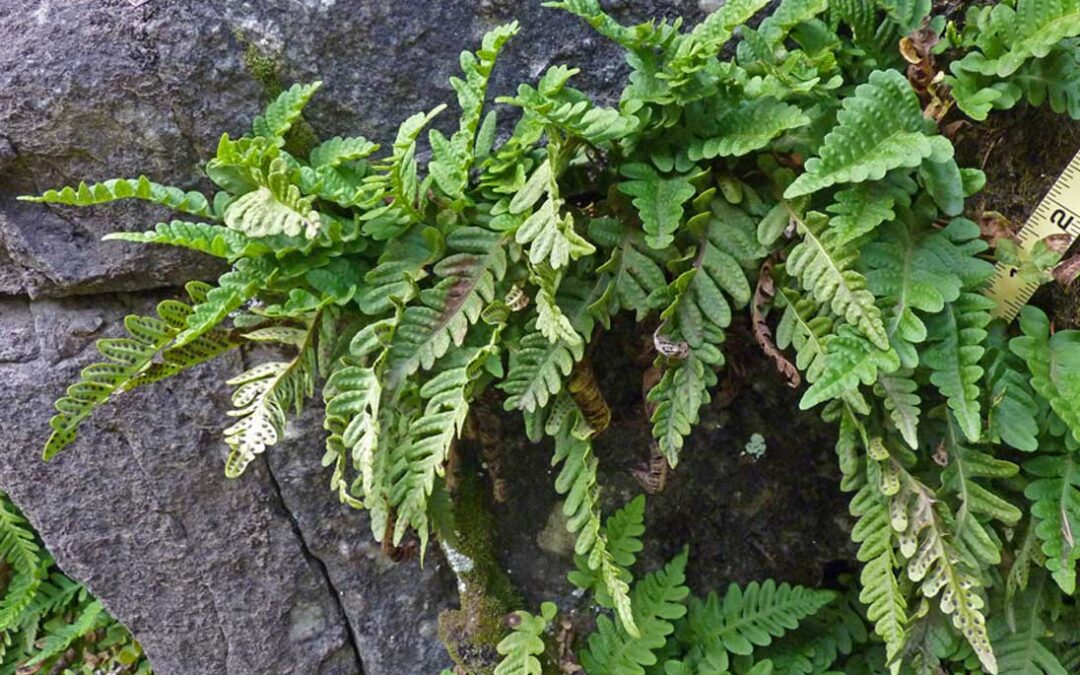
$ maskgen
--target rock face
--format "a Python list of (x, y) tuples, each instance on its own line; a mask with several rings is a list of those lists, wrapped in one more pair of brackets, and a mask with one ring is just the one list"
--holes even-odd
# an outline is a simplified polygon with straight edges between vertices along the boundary
[[(243, 368), (239, 355), (144, 391), (127, 394), (88, 424), (79, 441), (50, 466), (38, 459), (53, 401), (94, 355), (92, 339), (119, 333), (121, 316), (147, 312), (181, 282), (218, 271), (206, 258), (98, 240), (110, 230), (143, 230), (164, 215), (141, 204), (75, 211), (18, 202), (13, 197), (64, 184), (144, 173), (157, 180), (190, 188), (206, 187), (195, 169), (212, 154), (221, 133), (241, 134), (266, 101), (271, 81), (326, 81), (309, 118), (321, 136), (362, 133), (385, 143), (408, 114), (453, 99), (446, 80), (456, 69), (458, 51), (475, 46), (486, 29), (516, 17), (524, 26), (500, 66), (491, 93), (503, 94), (557, 62), (583, 67), (577, 86), (611, 100), (622, 85), (622, 58), (575, 19), (529, 0), (443, 0), (432, 2), (353, 0), (142, 0), (21, 0), (0, 3), (0, 337), (0, 375), (6, 387), (0, 414), (0, 486), (23, 508), (67, 573), (83, 581), (138, 636), (160, 675), (385, 674), (432, 673), (449, 664), (435, 634), (435, 615), (456, 602), (453, 580), (434, 550), (421, 571), (415, 562), (392, 566), (379, 554), (363, 516), (336, 503), (320, 464), (322, 436), (317, 408), (297, 422), (287, 441), (236, 482), (223, 478), (220, 434), (228, 401), (223, 381)], [(749, 435), (768, 426), (768, 413), (729, 415), (717, 406), (687, 455), (698, 467), (676, 481), (677, 490), (650, 502), (649, 523), (657, 534), (647, 553), (654, 562), (695, 540), (692, 577), (700, 588), (771, 574), (812, 582), (846, 540), (830, 467), (830, 442), (810, 417), (793, 421), (805, 446), (772, 445), (759, 466), (738, 457)], [(529, 600), (566, 594), (567, 553), (542, 532), (555, 498), (543, 481), (549, 450), (524, 446), (515, 420), (508, 423), (505, 469), (514, 500), (530, 500), (530, 509), (498, 506), (503, 560)], [(627, 470), (644, 456), (647, 441), (633, 377), (612, 375), (603, 383), (627, 431), (602, 442), (601, 453), (611, 506), (636, 491)], [(609, 4), (626, 21), (680, 13), (692, 20), (713, 2), (652, 0)], [(750, 392), (748, 406), (793, 405), (770, 390)], [(808, 471), (822, 474), (810, 487), (789, 484)], [(611, 373), (620, 372), (620, 351), (612, 345)]]

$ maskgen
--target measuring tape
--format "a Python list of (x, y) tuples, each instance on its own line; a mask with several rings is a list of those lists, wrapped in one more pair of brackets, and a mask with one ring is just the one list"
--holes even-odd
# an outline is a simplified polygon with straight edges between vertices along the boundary
[[(1037, 242), (1053, 235), (1068, 234), (1070, 244), (1080, 237), (1080, 153), (1078, 153), (1058, 178), (1017, 235), (1020, 248), (1027, 252), (1031, 251)], [(985, 295), (997, 303), (997, 308), (992, 314), (1011, 322), (1041, 285), (1037, 279), (1023, 280), (1015, 267), (999, 263)]]

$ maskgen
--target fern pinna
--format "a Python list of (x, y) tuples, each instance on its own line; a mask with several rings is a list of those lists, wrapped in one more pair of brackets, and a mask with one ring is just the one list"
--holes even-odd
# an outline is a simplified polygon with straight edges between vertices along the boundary
[[(845, 672), (922, 672), (950, 663), (985, 672), (1014, 672), (1022, 629), (1039, 648), (1038, 667), (1057, 673), (1072, 657), (1070, 639), (1053, 639), (1046, 627), (1076, 612), (1060, 595), (1075, 592), (1079, 422), (1073, 403), (1080, 394), (1080, 341), (1032, 307), (1024, 310), (1018, 329), (996, 320), (983, 293), (996, 254), (1007, 261), (1010, 244), (986, 241), (964, 204), (986, 181), (981, 170), (960, 167), (947, 131), (963, 113), (977, 120), (1024, 100), (1080, 117), (1080, 7), (1075, 0), (1014, 0), (972, 7), (959, 24), (932, 15), (930, 0), (730, 0), (692, 29), (671, 20), (623, 26), (596, 0), (548, 2), (579, 17), (625, 51), (631, 76), (616, 106), (602, 106), (571, 84), (579, 71), (559, 64), (489, 107), (488, 80), (516, 24), (497, 27), (461, 59), (462, 76), (450, 81), (462, 113), (451, 135), (432, 127), (445, 105), (408, 117), (387, 149), (359, 136), (300, 143), (292, 131), (320, 83), (287, 88), (240, 139), (224, 135), (204, 173), (219, 188), (213, 198), (136, 178), (48, 191), (33, 200), (75, 206), (139, 198), (186, 214), (143, 233), (115, 233), (111, 239), (185, 247), (223, 258), (231, 267), (215, 284), (189, 284), (189, 302), (163, 302), (155, 317), (128, 317), (127, 336), (98, 343), (105, 360), (89, 367), (58, 403), (45, 456), (66, 448), (93, 409), (119, 393), (175, 374), (249, 343), (274, 343), (286, 354), (235, 376), (227, 474), (236, 477), (283, 437), (288, 419), (321, 390), (330, 486), (343, 503), (370, 511), (372, 534), (391, 552), (438, 538), (454, 494), (448, 469), (478, 396), (502, 396), (505, 411), (522, 414), (530, 440), (549, 445), (577, 558), (574, 581), (591, 590), (600, 613), (595, 634), (577, 646), (588, 672), (822, 672), (843, 657)], [(793, 386), (805, 383), (801, 404), (838, 425), (842, 488), (850, 493), (860, 584), (844, 596), (768, 582), (685, 603), (684, 556), (634, 583), (638, 510), (603, 523), (595, 439), (612, 418), (585, 356), (620, 313), (651, 333), (653, 365), (645, 400), (654, 439), (650, 466), (662, 475), (676, 467), (724, 368), (728, 328), (751, 317), (759, 341)], [(498, 650), (507, 658), (495, 672), (532, 673), (546, 669), (554, 611), (547, 605), (538, 616), (522, 613)], [(1008, 618), (1013, 597), (1032, 610), (1021, 624)], [(827, 613), (800, 637), (787, 632), (818, 611)], [(1027, 567), (1048, 572), (1035, 590)]]

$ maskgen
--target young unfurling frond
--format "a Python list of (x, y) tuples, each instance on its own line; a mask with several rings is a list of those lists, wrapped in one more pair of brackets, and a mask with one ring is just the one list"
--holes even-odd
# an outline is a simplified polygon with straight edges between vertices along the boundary
[(541, 605), (540, 615), (533, 615), (523, 610), (513, 613), (512, 632), (500, 641), (497, 646), (497, 651), (503, 658), (495, 668), (494, 675), (542, 675), (542, 664), (537, 657), (545, 652), (545, 644), (542, 637), (557, 613), (557, 608), (554, 603), (546, 602)]

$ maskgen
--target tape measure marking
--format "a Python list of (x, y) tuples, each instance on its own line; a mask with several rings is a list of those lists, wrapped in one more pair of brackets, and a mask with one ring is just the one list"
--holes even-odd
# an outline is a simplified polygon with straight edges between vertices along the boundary
[[(1080, 151), (1072, 159), (1024, 224), (1017, 236), (1021, 249), (1030, 252), (1037, 242), (1050, 236), (1064, 234), (1068, 235), (1070, 245), (1080, 237)], [(995, 273), (984, 293), (998, 304), (993, 316), (1009, 321), (1013, 320), (1039, 287), (1040, 283), (1035, 280), (1023, 281), (1018, 275), (1018, 269), (998, 262)]]

